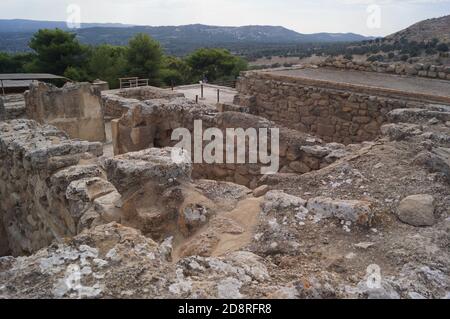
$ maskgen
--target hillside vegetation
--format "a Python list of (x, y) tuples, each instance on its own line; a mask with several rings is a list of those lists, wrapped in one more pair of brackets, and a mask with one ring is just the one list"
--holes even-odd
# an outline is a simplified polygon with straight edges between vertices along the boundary
[(370, 38), (351, 33), (329, 33), (303, 34), (278, 26), (249, 26), (235, 27), (211, 26), (198, 24), (179, 26), (160, 26), (156, 27), (144, 26), (133, 26), (113, 24), (82, 24), (79, 30), (68, 30), (64, 22), (53, 22), (21, 20), (0, 20), (0, 51), (13, 52), (20, 52), (29, 51), (28, 42), (39, 29), (53, 29), (58, 28), (65, 31), (75, 32), (79, 41), (84, 44), (95, 45), (105, 44), (118, 45), (126, 45), (132, 37), (139, 33), (144, 33), (159, 41), (167, 54), (184, 56), (199, 48), (206, 47), (222, 47), (237, 53), (259, 50), (274, 46), (281, 48), (298, 44), (313, 43), (330, 43), (349, 42), (365, 40)]
[(53, 30), (39, 30), (32, 38), (29, 45), (31, 53), (11, 54), (0, 52), (0, 73), (15, 73), (19, 72), (40, 73), (50, 73), (64, 76), (76, 81), (91, 81), (97, 78), (108, 81), (112, 88), (118, 87), (118, 78), (134, 76), (149, 79), (151, 84), (156, 86), (169, 85), (177, 85), (193, 83), (206, 78), (210, 81), (235, 79), (241, 71), (247, 68), (247, 61), (233, 55), (225, 49), (198, 49), (183, 59), (165, 55), (159, 42), (144, 33), (138, 33), (124, 46), (117, 46), (105, 44), (97, 46), (87, 46), (80, 43), (75, 34), (57, 29)]

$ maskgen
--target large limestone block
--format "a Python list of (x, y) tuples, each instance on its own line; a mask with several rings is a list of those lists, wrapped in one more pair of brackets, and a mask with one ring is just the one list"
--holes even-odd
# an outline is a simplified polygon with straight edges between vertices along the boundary
[[(0, 240), (3, 244), (7, 241), (1, 233), (5, 231), (10, 252), (14, 256), (32, 253), (48, 245), (55, 240), (60, 241), (67, 237), (75, 235), (79, 218), (83, 213), (85, 208), (82, 199), (77, 200), (71, 196), (75, 194), (75, 188), (82, 191), (82, 187), (75, 187), (70, 193), (65, 192), (70, 185), (75, 186), (79, 180), (85, 178), (97, 178), (98, 182), (104, 174), (97, 165), (79, 165), (81, 160), (88, 159), (87, 163), (102, 152), (102, 143), (74, 140), (70, 140), (64, 133), (49, 125), (41, 125), (31, 120), (13, 120), (0, 123), (0, 158), (1, 164), (0, 189), (0, 215), (4, 227), (0, 231)], [(92, 198), (97, 197), (95, 187), (107, 181), (92, 186), (89, 190), (89, 194)], [(4, 251), (4, 247), (0, 247)]]
[(87, 178), (71, 182), (66, 191), (66, 197), (69, 202), (69, 208), (72, 215), (78, 219), (82, 216), (96, 199), (117, 191), (113, 185), (105, 180), (97, 177)]
[(25, 93), (26, 109), (27, 117), (36, 121), (42, 124), (51, 124), (66, 132), (72, 138), (94, 141), (104, 142), (106, 138), (105, 134), (104, 113), (100, 93), (95, 87), (88, 83), (68, 83), (63, 88), (59, 88), (43, 83), (39, 83), (30, 85), (30, 90)]
[(434, 225), (435, 221), (434, 210), (435, 212), (435, 204), (434, 197), (430, 195), (425, 194), (416, 195), (410, 196), (402, 200), (398, 208), (398, 216), (401, 221), (410, 225), (418, 227), (425, 226), (430, 226)]
[(172, 148), (156, 149), (158, 148), (151, 148), (139, 152), (129, 153), (111, 158), (105, 160), (104, 165), (109, 179), (117, 188), (121, 192), (128, 190), (132, 186), (137, 186), (142, 185), (149, 181), (153, 181), (163, 184), (177, 180), (190, 180), (192, 171), (192, 165), (189, 158), (186, 155), (180, 162), (174, 162), (172, 158)]
[(306, 207), (307, 201), (299, 197), (288, 194), (281, 191), (274, 190), (269, 192), (265, 195), (263, 204), (262, 205), (262, 210), (264, 213), (286, 211), (290, 211), (294, 213), (302, 212), (306, 212), (305, 205)]
[(371, 204), (370, 202), (357, 200), (335, 200), (330, 198), (318, 197), (308, 201), (307, 208), (310, 212), (314, 214), (319, 218), (326, 218), (335, 217), (342, 220), (355, 222), (362, 225), (367, 225), (370, 223), (373, 214)]

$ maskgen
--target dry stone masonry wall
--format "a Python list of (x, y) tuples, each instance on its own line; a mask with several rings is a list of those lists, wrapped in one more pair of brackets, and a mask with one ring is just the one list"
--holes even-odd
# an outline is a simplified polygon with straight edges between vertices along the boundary
[[(112, 137), (115, 154), (124, 154), (130, 152), (134, 152), (153, 147), (165, 147), (174, 146), (179, 141), (171, 141), (172, 131), (178, 128), (187, 128), (194, 136), (194, 120), (202, 120), (202, 130), (213, 127), (220, 129), (225, 138), (227, 128), (241, 128), (245, 130), (252, 128), (280, 128), (280, 147), (279, 154), (281, 171), (287, 173), (305, 173), (325, 167), (347, 154), (344, 145), (334, 143), (326, 146), (321, 140), (310, 135), (280, 126), (261, 117), (249, 114), (237, 112), (218, 112), (214, 107), (196, 103), (184, 98), (175, 98), (173, 99), (154, 99), (135, 104), (134, 99), (122, 100), (127, 106), (128, 111), (119, 119), (112, 121)], [(225, 158), (223, 164), (203, 164), (195, 163), (193, 177), (223, 180), (254, 188), (258, 186), (261, 175), (262, 164), (225, 164)], [(120, 95), (129, 95), (126, 90)], [(247, 159), (249, 149), (247, 148)], [(107, 99), (104, 103), (109, 103)]]
[(42, 124), (51, 124), (66, 132), (72, 138), (82, 139), (84, 140), (105, 142), (105, 135), (104, 114), (101, 101), (100, 91), (88, 83), (68, 83), (62, 89), (40, 82), (30, 86), (30, 90), (25, 93), (27, 117), (36, 121)]
[(118, 119), (131, 108), (142, 103), (143, 101), (155, 99), (172, 99), (180, 97), (184, 97), (184, 93), (178, 93), (168, 90), (155, 87), (146, 87), (141, 87), (125, 89), (111, 90), (102, 92), (102, 100), (104, 107), (106, 117)]
[(118, 194), (114, 187), (105, 179), (103, 171), (95, 163), (96, 157), (102, 155), (102, 144), (97, 142), (78, 141), (69, 139), (66, 134), (52, 126), (41, 125), (31, 120), (15, 120), (0, 123), (0, 204), (0, 233), (1, 239), (0, 254), (10, 253), (15, 256), (33, 253), (39, 249), (47, 246), (53, 241), (73, 236), (86, 227), (90, 226), (93, 221), (99, 222), (105, 209), (101, 199), (106, 195)]
[(437, 79), (450, 80), (450, 66), (442, 65), (434, 65), (430, 63), (417, 63), (391, 62), (393, 63), (385, 62), (381, 62), (355, 61), (343, 58), (329, 58), (318, 65), (321, 67), (331, 67), (349, 70), (354, 70), (372, 72), (397, 74), (402, 75), (416, 76)]
[(329, 85), (318, 85), (302, 78), (276, 75), (262, 72), (244, 72), (238, 82), (238, 93), (234, 103), (249, 107), (252, 114), (260, 116), (294, 129), (309, 133), (320, 137), (326, 142), (337, 142), (347, 144), (372, 140), (379, 136), (381, 126), (387, 122), (387, 114), (394, 109), (403, 108), (426, 108), (427, 102), (414, 100), (392, 95), (390, 96), (379, 94), (370, 88), (355, 90), (346, 90), (330, 82)]
[(26, 116), (26, 111), (24, 97), (22, 94), (10, 94), (12, 95), (0, 96), (0, 120), (7, 120), (23, 118)]
[(0, 100), (0, 121), (4, 121), (6, 117), (6, 116), (5, 112), (6, 113), (3, 99), (1, 97)]
[[(103, 144), (71, 139), (56, 127), (39, 124), (32, 120), (16, 120), (0, 123), (0, 298), (351, 298), (448, 298), (450, 282), (448, 240), (450, 196), (449, 192), (450, 170), (450, 108), (444, 105), (413, 106), (411, 102), (388, 98), (386, 103), (362, 89), (359, 93), (346, 93), (337, 88), (323, 88), (301, 82), (290, 82), (267, 77), (250, 85), (262, 90), (239, 95), (236, 99), (242, 107), (231, 105), (210, 106), (197, 104), (180, 97), (151, 98), (153, 93), (134, 95), (126, 91), (112, 97), (122, 99), (119, 119), (113, 121), (115, 147), (121, 155), (101, 158)], [(204, 128), (280, 128), (281, 173), (260, 178), (258, 165), (192, 165), (187, 156), (179, 163), (172, 162), (170, 132), (182, 126), (192, 131), (196, 119), (203, 119)], [(262, 97), (269, 93), (275, 95), (273, 101), (290, 107), (266, 113), (282, 122), (295, 125), (289, 117), (309, 106), (303, 118), (314, 117), (314, 122), (302, 129), (317, 130), (322, 118), (331, 118), (336, 134), (338, 111), (349, 103), (351, 118), (342, 121), (356, 121), (356, 117), (369, 116), (369, 102), (374, 102), (373, 116), (376, 121), (381, 114), (389, 123), (381, 127), (382, 134), (377, 141), (345, 146), (337, 143), (325, 144), (321, 139), (258, 116)], [(377, 289), (367, 286), (367, 267), (381, 265), (384, 276)], [(81, 285), (71, 285), (75, 276), (81, 280)], [(260, 186), (253, 191), (243, 185)], [(330, 135), (329, 140), (339, 139), (340, 135)]]

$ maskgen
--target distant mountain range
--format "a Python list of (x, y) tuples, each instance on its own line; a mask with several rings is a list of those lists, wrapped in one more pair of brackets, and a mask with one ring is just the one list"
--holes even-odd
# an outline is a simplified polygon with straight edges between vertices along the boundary
[[(249, 26), (235, 27), (211, 26), (198, 24), (179, 26), (136, 26), (121, 24), (111, 24), (92, 23), (88, 24), (82, 24), (80, 29), (74, 30), (82, 43), (96, 45), (105, 43), (117, 45), (124, 45), (137, 33), (146, 33), (159, 41), (169, 54), (183, 55), (200, 47), (223, 47), (231, 49), (236, 46), (242, 45), (287, 44), (337, 42), (353, 42), (366, 40), (374, 38), (351, 33), (327, 33), (303, 34), (278, 26)], [(28, 41), (34, 33), (40, 29), (52, 29), (57, 28), (68, 30), (66, 22), (22, 20), (0, 20), (0, 51), (15, 52), (28, 51)]]
[[(41, 29), (53, 29), (57, 28), (65, 30), (69, 29), (66, 22), (56, 21), (40, 21), (34, 20), (16, 19), (6, 20), (0, 19), (0, 33), (10, 33), (35, 32)], [(131, 27), (134, 25), (129, 25), (117, 23), (84, 23), (86, 24), (81, 24), (80, 28), (105, 27), (115, 27), (122, 28)]]

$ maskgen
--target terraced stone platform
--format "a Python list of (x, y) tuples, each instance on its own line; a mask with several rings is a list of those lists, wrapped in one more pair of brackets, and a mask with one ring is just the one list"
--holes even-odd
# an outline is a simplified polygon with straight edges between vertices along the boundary
[(281, 70), (263, 72), (273, 76), (287, 78), (296, 79), (308, 82), (312, 84), (331, 86), (348, 90), (357, 89), (359, 93), (361, 90), (368, 91), (372, 90), (375, 93), (386, 95), (403, 96), (413, 99), (417, 98), (424, 99), (434, 102), (450, 102), (450, 81), (415, 77), (402, 76), (390, 74), (383, 74), (371, 72), (354, 71), (326, 68), (320, 68), (316, 69), (310, 68), (297, 69)]

